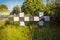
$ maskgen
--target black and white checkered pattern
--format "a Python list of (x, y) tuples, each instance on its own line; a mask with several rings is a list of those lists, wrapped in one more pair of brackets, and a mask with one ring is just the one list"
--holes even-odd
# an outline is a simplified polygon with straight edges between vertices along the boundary
[[(11, 21), (14, 20), (14, 21), (19, 21), (20, 22), (20, 26), (25, 26), (25, 23), (24, 23), (25, 21), (39, 21), (39, 25), (42, 26), (44, 25), (44, 20), (46, 21), (50, 21), (50, 17), (49, 16), (44, 16), (44, 12), (41, 12), (39, 13), (39, 16), (29, 16), (29, 17), (28, 16), (24, 16), (24, 12), (20, 13), (19, 17), (13, 17), (13, 18), (9, 18), (9, 20), (11, 20)], [(43, 20), (43, 19), (45, 19)]]

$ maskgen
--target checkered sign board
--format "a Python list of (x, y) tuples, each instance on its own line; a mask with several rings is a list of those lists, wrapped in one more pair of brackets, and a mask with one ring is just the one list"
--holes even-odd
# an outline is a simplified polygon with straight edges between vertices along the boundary
[[(50, 21), (50, 16), (44, 16), (44, 12), (40, 12), (39, 15), (40, 16), (26, 16), (25, 17), (24, 12), (23, 12), (19, 14), (19, 17), (17, 17), (9, 18), (9, 20), (19, 21), (20, 22), (20, 26), (25, 26), (25, 21), (39, 21), (39, 25), (42, 26), (44, 25), (44, 21)], [(43, 19), (45, 20), (42, 20)]]

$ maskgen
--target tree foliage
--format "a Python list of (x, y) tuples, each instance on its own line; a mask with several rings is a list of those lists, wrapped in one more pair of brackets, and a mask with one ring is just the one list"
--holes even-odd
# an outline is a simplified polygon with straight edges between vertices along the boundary
[(20, 7), (18, 5), (14, 7), (11, 13), (12, 14), (19, 14), (20, 12)]
[(22, 8), (22, 12), (29, 13), (33, 15), (35, 14), (35, 16), (38, 12), (43, 11), (44, 7), (43, 6), (43, 1), (41, 0), (25, 0), (25, 2), (23, 4), (21, 8)]
[(6, 5), (2, 4), (0, 6), (0, 11), (8, 11), (8, 7)]
[(54, 9), (56, 5), (55, 6), (55, 1), (53, 0), (54, 1), (50, 0), (46, 0), (46, 4), (44, 12), (45, 11), (47, 16), (47, 14), (50, 15), (54, 15)]

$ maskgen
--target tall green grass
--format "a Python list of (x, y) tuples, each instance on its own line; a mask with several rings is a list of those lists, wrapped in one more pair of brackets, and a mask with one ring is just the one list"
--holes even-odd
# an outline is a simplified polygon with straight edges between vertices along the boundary
[[(5, 20), (3, 22), (0, 22), (0, 40), (58, 40), (59, 37), (58, 36), (60, 35), (58, 30), (60, 29), (50, 28), (48, 23), (45, 23), (44, 27), (41, 28), (36, 25), (34, 25), (34, 24), (29, 26), (24, 26), (24, 27), (23, 26), (19, 26), (19, 22), (13, 22), (12, 20), (11, 22), (9, 20)], [(59, 35), (58, 34), (59, 34)], [(58, 35), (58, 36), (57, 36)]]

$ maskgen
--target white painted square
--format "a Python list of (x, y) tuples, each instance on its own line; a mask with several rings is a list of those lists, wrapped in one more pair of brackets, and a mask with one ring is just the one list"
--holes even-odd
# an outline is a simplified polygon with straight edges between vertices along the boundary
[(14, 17), (14, 21), (19, 21), (19, 17)]
[(29, 21), (29, 17), (24, 17), (24, 21)]
[(34, 19), (34, 21), (39, 21), (39, 17), (37, 16), (35, 16)]
[(40, 17), (44, 16), (44, 12), (40, 12), (39, 14), (39, 18)]
[(43, 26), (44, 24), (44, 22), (43, 21), (39, 21), (39, 26)]
[(25, 25), (24, 21), (20, 21), (20, 26), (25, 26)]
[(20, 17), (24, 17), (24, 12), (22, 12), (21, 14), (20, 12)]
[(50, 16), (44, 16), (44, 20), (46, 21), (50, 21)]

